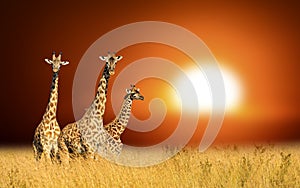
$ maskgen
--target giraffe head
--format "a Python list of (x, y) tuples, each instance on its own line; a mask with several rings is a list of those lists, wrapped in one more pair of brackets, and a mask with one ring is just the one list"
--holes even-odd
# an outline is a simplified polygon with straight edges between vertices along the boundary
[(57, 57), (55, 56), (55, 52), (53, 52), (52, 55), (52, 60), (46, 59), (45, 60), (48, 64), (52, 65), (52, 69), (54, 73), (58, 72), (60, 69), (61, 65), (66, 65), (70, 63), (67, 61), (61, 61), (61, 57), (62, 53), (61, 51)]
[(126, 93), (127, 93), (125, 97), (125, 98), (130, 97), (131, 100), (144, 100), (144, 96), (142, 96), (141, 92), (140, 94), (140, 89), (135, 87), (136, 86), (131, 84), (131, 88), (130, 89), (126, 89)]
[(122, 56), (116, 56), (115, 53), (112, 53), (112, 55), (109, 51), (108, 54), (108, 56), (101, 56), (99, 57), (101, 60), (106, 62), (106, 69), (107, 67), (110, 75), (114, 75), (115, 71), (115, 69), (117, 62), (121, 60), (122, 58)]

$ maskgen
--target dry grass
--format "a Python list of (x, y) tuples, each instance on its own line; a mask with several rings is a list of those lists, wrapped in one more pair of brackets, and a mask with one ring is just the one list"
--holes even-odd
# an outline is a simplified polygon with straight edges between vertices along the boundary
[(87, 160), (79, 160), (71, 162), (69, 165), (57, 165), (41, 163), (37, 164), (33, 158), (33, 153), (31, 148), (4, 148), (0, 149), (0, 187), (89, 187), (300, 187), (300, 145), (288, 145), (282, 146), (262, 145), (249, 147), (233, 146), (220, 146), (212, 148), (203, 153), (190, 149), (183, 150), (174, 157), (160, 164), (154, 166), (137, 168), (117, 165), (109, 162), (103, 159), (97, 161)]

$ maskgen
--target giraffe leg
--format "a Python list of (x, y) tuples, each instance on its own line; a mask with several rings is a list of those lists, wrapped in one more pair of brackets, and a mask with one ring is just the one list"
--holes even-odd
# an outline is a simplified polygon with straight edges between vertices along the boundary
[(34, 143), (33, 144), (34, 156), (37, 162), (38, 161), (39, 161), (41, 157), (41, 154), (38, 150)]
[(66, 152), (67, 153), (69, 154), (69, 158), (70, 158), (74, 159), (78, 157), (83, 153), (84, 153), (84, 150), (81, 144), (80, 139), (81, 138), (75, 137), (68, 141), (68, 146), (67, 143), (65, 148)]
[(53, 162), (57, 162), (60, 163), (60, 155), (59, 155), (57, 143), (55, 143), (52, 147), (51, 154), (51, 158)]
[(94, 151), (89, 144), (85, 143), (83, 143), (83, 146), (85, 150), (84, 155), (85, 159), (96, 159), (95, 152)]
[(33, 150), (35, 159), (38, 160), (38, 156), (37, 158), (38, 154), (37, 150), (34, 143), (33, 141), (33, 143)]
[(42, 152), (38, 151), (37, 147), (35, 146), (35, 142), (33, 142), (33, 148), (35, 160), (36, 162), (35, 161), (36, 164), (35, 169), (38, 170), (39, 166), (39, 161), (41, 158), (41, 156)]
[(43, 145), (43, 150), (42, 155), (44, 158), (45, 162), (48, 162), (52, 160), (51, 157), (51, 151), (52, 147), (49, 143), (45, 143), (41, 145)]
[(65, 142), (64, 138), (61, 135), (58, 140), (58, 151), (61, 162), (62, 162), (63, 159), (64, 163), (69, 162), (69, 154), (68, 149)]
[(37, 161), (39, 161), (40, 160), (42, 156), (43, 150), (40, 140), (34, 140), (33, 143), (34, 156), (36, 160)]
[(85, 152), (85, 148), (81, 138), (79, 134), (77, 135), (73, 138), (71, 143), (72, 145), (73, 158), (76, 157), (78, 157), (84, 154)]

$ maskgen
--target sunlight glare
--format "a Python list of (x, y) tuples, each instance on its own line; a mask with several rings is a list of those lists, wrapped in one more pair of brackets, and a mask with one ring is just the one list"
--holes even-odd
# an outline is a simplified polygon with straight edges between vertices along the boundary
[[(189, 70), (185, 71), (187, 75), (194, 87), (197, 94), (199, 107), (200, 112), (210, 112), (212, 108), (212, 97), (208, 81), (207, 81), (203, 72), (202, 72), (198, 69), (187, 69)], [(241, 100), (241, 90), (240, 86), (239, 81), (235, 74), (231, 71), (222, 67), (221, 71), (224, 81), (226, 97), (226, 112), (230, 111), (231, 112), (235, 110), (240, 104)], [(178, 85), (178, 87), (184, 88), (185, 87), (185, 83), (181, 80), (179, 80)], [(184, 100), (193, 100), (187, 95), (189, 94), (183, 94)], [(190, 101), (187, 103), (192, 103), (196, 101)]]

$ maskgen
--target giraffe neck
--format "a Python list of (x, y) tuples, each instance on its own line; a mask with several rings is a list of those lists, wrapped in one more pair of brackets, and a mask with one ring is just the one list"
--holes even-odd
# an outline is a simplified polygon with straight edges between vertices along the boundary
[(106, 81), (105, 94), (106, 96), (107, 94), (108, 82), (110, 78), (109, 69), (108, 65), (106, 64), (103, 72), (102, 77), (104, 77)]
[(117, 117), (116, 118), (123, 127), (124, 129), (127, 125), (130, 117), (132, 105), (132, 98), (131, 100), (130, 96), (127, 96), (124, 101), (122, 105), (121, 109)]
[(107, 94), (108, 82), (110, 77), (108, 65), (106, 64), (101, 77), (94, 100), (92, 104), (89, 108), (85, 115), (85, 116), (89, 117), (91, 116), (102, 119), (103, 116), (105, 111), (106, 98)]
[(52, 82), (50, 91), (50, 95), (47, 107), (45, 112), (43, 118), (46, 119), (48, 118), (53, 119), (53, 117), (56, 117), (56, 113), (58, 100), (58, 72), (54, 72), (56, 73), (53, 73)]

